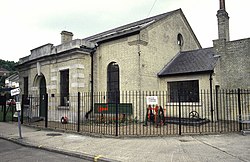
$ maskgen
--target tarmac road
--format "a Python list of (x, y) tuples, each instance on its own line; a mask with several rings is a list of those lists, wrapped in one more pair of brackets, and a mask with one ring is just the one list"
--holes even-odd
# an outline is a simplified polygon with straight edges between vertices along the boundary
[(17, 144), (6, 140), (0, 139), (0, 161), (3, 162), (85, 162), (83, 161), (88, 162), (85, 160), (74, 157), (69, 156), (57, 153), (47, 151), (34, 148), (27, 147), (23, 146)]

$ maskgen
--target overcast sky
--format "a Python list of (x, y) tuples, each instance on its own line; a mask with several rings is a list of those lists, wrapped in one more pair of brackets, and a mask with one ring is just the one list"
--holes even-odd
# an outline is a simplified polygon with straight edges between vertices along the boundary
[[(203, 48), (212, 46), (212, 40), (217, 39), (217, 19), (216, 14), (219, 7), (219, 0), (155, 0), (128, 0), (0, 0), (0, 19), (1, 23), (0, 28), (1, 33), (0, 38), (0, 59), (13, 61), (17, 61), (21, 58), (30, 54), (30, 50), (50, 42), (55, 45), (60, 44), (60, 34), (63, 29), (74, 33), (73, 39), (79, 38), (83, 38), (123, 25), (152, 16), (181, 8)], [(250, 22), (249, 20), (250, 12), (249, 8), (250, 0), (226, 0), (226, 9), (229, 14), (230, 20), (230, 40), (246, 38), (250, 37)], [(152, 7), (155, 1), (153, 9)]]

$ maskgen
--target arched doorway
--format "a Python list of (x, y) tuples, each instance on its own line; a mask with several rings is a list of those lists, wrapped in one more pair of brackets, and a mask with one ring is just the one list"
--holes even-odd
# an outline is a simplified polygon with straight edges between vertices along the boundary
[(47, 93), (46, 86), (46, 80), (44, 76), (44, 75), (40, 74), (42, 75), (36, 75), (34, 79), (34, 83), (33, 86), (36, 87), (37, 87), (37, 92), (36, 90), (37, 97), (40, 99), (36, 100), (39, 102), (37, 104), (39, 105), (38, 109), (35, 110), (36, 114), (36, 117), (40, 117), (44, 118), (46, 113), (46, 107), (48, 103), (47, 104), (46, 93)]
[(39, 93), (40, 101), (39, 106), (40, 104), (39, 109), (39, 117), (45, 117), (46, 111), (47, 102), (46, 95), (47, 91), (46, 90), (46, 81), (44, 76), (42, 75), (43, 76), (39, 76)]
[(107, 93), (108, 98), (107, 102), (110, 103), (114, 103), (118, 102), (119, 104), (120, 100), (119, 90), (120, 92), (119, 85), (120, 87), (119, 82), (119, 66), (116, 62), (112, 62), (108, 65), (107, 72)]

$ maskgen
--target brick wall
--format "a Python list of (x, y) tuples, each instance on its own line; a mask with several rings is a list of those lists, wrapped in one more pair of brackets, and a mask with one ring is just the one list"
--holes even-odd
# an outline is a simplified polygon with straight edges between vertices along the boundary
[(119, 65), (120, 75), (120, 90), (162, 90), (160, 84), (157, 74), (181, 49), (177, 43), (177, 36), (180, 32), (183, 37), (184, 43), (181, 50), (189, 50), (198, 49), (199, 45), (195, 37), (191, 31), (184, 17), (179, 12), (166, 18), (154, 23), (148, 27), (142, 30), (139, 34), (116, 40), (101, 44), (99, 46), (94, 59), (95, 61), (95, 78), (95, 91), (106, 91), (107, 85), (107, 68), (110, 62), (115, 62)]
[(223, 88), (232, 89), (241, 88), (245, 89), (250, 88), (250, 81), (249, 83), (250, 77), (250, 39), (243, 39), (239, 40), (227, 42), (223, 40), (215, 40), (214, 42), (214, 46), (218, 52), (220, 56), (219, 67), (219, 74), (218, 79), (220, 83), (220, 87)]

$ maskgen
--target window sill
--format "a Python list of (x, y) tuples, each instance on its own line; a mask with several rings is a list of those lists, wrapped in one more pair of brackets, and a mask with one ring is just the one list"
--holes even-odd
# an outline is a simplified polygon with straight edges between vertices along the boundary
[(68, 106), (58, 106), (58, 110), (69, 110), (70, 107)]

